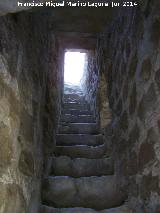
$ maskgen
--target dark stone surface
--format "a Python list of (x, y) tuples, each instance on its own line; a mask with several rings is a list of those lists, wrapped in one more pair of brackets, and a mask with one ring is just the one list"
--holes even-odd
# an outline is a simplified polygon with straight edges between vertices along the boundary
[(34, 166), (35, 168), (34, 163), (33, 156), (31, 152), (26, 151), (22, 151), (20, 155), (19, 164), (19, 170), (25, 175), (29, 176), (33, 176), (34, 174)]
[(142, 79), (142, 80), (146, 81), (150, 79), (152, 70), (152, 65), (150, 59), (151, 58), (146, 58), (148, 59), (145, 59), (142, 63), (141, 69), (140, 76)]
[(101, 177), (88, 177), (76, 178), (76, 179), (69, 177), (50, 177), (46, 179), (45, 179), (43, 187), (43, 198), (44, 202), (53, 206), (60, 208), (76, 207), (79, 206), (79, 207), (92, 208), (98, 210), (102, 210), (106, 208), (109, 208), (121, 205), (123, 202), (125, 198), (125, 194), (123, 194), (117, 186), (116, 178), (113, 176), (103, 176)]
[(117, 104), (116, 111), (116, 112), (118, 116), (120, 116), (122, 112), (123, 107), (122, 109), (123, 105), (122, 107), (122, 102), (121, 98)]
[(103, 144), (103, 139), (102, 135), (96, 135), (80, 134), (57, 134), (56, 139), (56, 145), (67, 145), (65, 146), (70, 145), (88, 145), (95, 146)]
[(137, 104), (137, 97), (136, 84), (134, 84), (133, 87), (132, 92), (130, 96), (129, 105), (129, 113), (132, 117), (134, 113), (135, 113)]
[(52, 165), (52, 174), (56, 175), (57, 176), (61, 176), (80, 177), (98, 176), (105, 175), (112, 175), (114, 172), (113, 166), (113, 162), (111, 158), (94, 159), (78, 158), (72, 159), (66, 156), (59, 156), (61, 157), (53, 158)]
[(154, 145), (149, 143), (143, 143), (140, 148), (140, 150), (138, 156), (139, 156), (138, 158), (139, 164), (139, 168), (140, 170), (144, 168), (145, 165), (155, 158), (155, 156)]
[(61, 134), (92, 134), (96, 135), (94, 134), (98, 134), (100, 133), (98, 125), (95, 123), (88, 123), (90, 124), (84, 123), (64, 123), (60, 125), (59, 128), (58, 132)]
[(129, 84), (128, 79), (127, 77), (126, 80), (125, 80), (122, 92), (123, 96), (122, 94), (123, 98), (123, 100), (126, 101), (128, 96), (129, 89), (129, 85), (127, 84)]
[(129, 71), (128, 76), (129, 74), (129, 79), (133, 79), (134, 76), (136, 72), (137, 62), (138, 64), (138, 60), (137, 51), (133, 56), (131, 62), (129, 66)]
[(160, 18), (158, 18), (154, 20), (151, 31), (151, 39), (154, 44), (157, 45), (159, 44), (160, 39), (159, 34), (160, 36)]
[(138, 142), (140, 135), (140, 130), (137, 123), (136, 123), (133, 128), (129, 135), (129, 143), (133, 145), (134, 144), (137, 142)]
[(158, 88), (160, 92), (160, 69), (158, 70), (157, 71), (155, 77), (155, 81), (158, 87)]
[(68, 156), (72, 158), (82, 157), (87, 158), (93, 158), (93, 159), (97, 158), (101, 158), (104, 154), (106, 150), (105, 149), (104, 145), (97, 146), (93, 147), (94, 146), (81, 145), (77, 146), (79, 145), (75, 146), (57, 146), (56, 149), (56, 155), (60, 156), (61, 155)]
[(149, 197), (152, 191), (153, 192), (158, 192), (156, 193), (160, 194), (159, 181), (159, 177), (157, 176), (152, 176), (152, 174), (150, 174), (146, 176), (143, 176), (142, 181), (143, 185), (142, 183), (141, 190), (141, 194), (140, 194), (143, 199), (147, 199), (147, 197)]
[(151, 85), (148, 90), (147, 93), (144, 94), (141, 101), (139, 105), (138, 111), (138, 115), (141, 120), (144, 121), (146, 119), (147, 113), (149, 113), (152, 109), (153, 111), (153, 107), (155, 106), (157, 99), (156, 93), (155, 91), (154, 84), (151, 84)]
[(120, 119), (120, 125), (123, 130), (123, 131), (127, 131), (128, 125), (128, 113), (125, 111), (124, 111)]
[(79, 122), (82, 123), (92, 123), (96, 122), (96, 120), (94, 116), (88, 115), (78, 115), (80, 116), (76, 115), (78, 116), (74, 115), (66, 114), (62, 116), (61, 120), (62, 122), (75, 123)]

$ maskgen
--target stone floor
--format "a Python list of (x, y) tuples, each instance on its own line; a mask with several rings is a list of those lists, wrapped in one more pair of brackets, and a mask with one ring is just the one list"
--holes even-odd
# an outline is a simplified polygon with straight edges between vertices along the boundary
[(126, 196), (119, 189), (114, 173), (113, 159), (105, 155), (105, 147), (103, 143), (103, 138), (100, 132), (100, 129), (93, 114), (90, 110), (89, 106), (85, 100), (82, 92), (78, 89), (78, 93), (75, 88), (72, 90), (65, 91), (63, 107), (57, 140), (56, 152), (52, 159), (52, 163), (50, 175), (44, 179), (42, 196), (43, 204), (41, 208), (41, 213), (94, 213), (98, 212), (103, 213), (129, 213), (131, 212), (125, 203)]

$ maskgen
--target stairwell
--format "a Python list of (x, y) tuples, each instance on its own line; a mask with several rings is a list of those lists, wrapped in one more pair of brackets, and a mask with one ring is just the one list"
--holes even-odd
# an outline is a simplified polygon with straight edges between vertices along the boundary
[(100, 128), (96, 122), (96, 119), (90, 109), (89, 105), (85, 100), (84, 94), (80, 90), (75, 91), (71, 90), (69, 94), (64, 94), (63, 107), (56, 141), (56, 149), (55, 156), (52, 157), (52, 165), (50, 171), (50, 176), (46, 177), (43, 184), (42, 195), (43, 207), (42, 205), (40, 213), (94, 213), (98, 212), (103, 213), (131, 213), (125, 202), (126, 196), (120, 189), (117, 183), (117, 179), (114, 175), (114, 159), (111, 159), (106, 153), (106, 147), (103, 142), (103, 137), (101, 134)]

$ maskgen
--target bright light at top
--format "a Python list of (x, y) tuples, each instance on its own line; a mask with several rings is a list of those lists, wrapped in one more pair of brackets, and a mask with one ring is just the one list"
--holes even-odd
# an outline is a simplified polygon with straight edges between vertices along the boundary
[(64, 73), (64, 82), (67, 83), (75, 85), (79, 85), (80, 83), (80, 81), (83, 75), (84, 67), (85, 63), (85, 59), (86, 53), (74, 52), (66, 52), (65, 55)]

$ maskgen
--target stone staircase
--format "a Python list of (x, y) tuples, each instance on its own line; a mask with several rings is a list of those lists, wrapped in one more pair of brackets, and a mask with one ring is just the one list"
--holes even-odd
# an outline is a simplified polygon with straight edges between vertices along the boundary
[(50, 174), (50, 176), (44, 179), (42, 194), (43, 205), (41, 208), (40, 213), (94, 213), (98, 212), (103, 213), (131, 213), (126, 204), (124, 204), (126, 197), (121, 191), (118, 186), (116, 177), (114, 175), (113, 162), (111, 158), (105, 155), (105, 148), (102, 135), (100, 134), (100, 130), (92, 113), (89, 109), (89, 105), (86, 103), (82, 94), (66, 94), (64, 97), (63, 111), (61, 117), (61, 122), (59, 126), (59, 131), (57, 135), (57, 143), (55, 156), (52, 159), (52, 164)]

